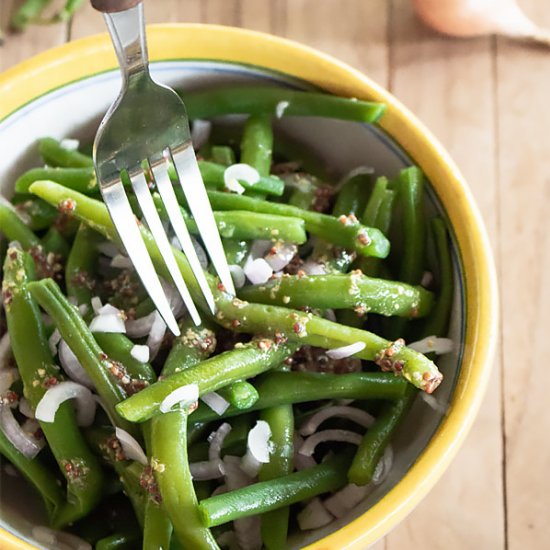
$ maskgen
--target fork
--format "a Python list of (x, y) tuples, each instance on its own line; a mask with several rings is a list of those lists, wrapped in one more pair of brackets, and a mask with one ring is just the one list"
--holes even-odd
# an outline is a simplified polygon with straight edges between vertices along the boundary
[(215, 313), (214, 299), (180, 210), (168, 171), (169, 162), (173, 163), (188, 205), (210, 259), (223, 285), (228, 292), (235, 294), (234, 286), (216, 224), (192, 145), (188, 119), (184, 104), (175, 91), (152, 80), (149, 71), (142, 0), (91, 0), (92, 6), (103, 13), (119, 62), (123, 79), (121, 92), (108, 111), (100, 125), (94, 143), (94, 164), (103, 199), (120, 238), (147, 292), (167, 326), (176, 336), (181, 333), (162, 285), (147, 251), (123, 184), (124, 178), (129, 181), (146, 223), (156, 243), (171, 277), (194, 323), (201, 324), (200, 316), (178, 267), (169, 241), (150, 192), (146, 173), (159, 192), (171, 225), (211, 312)]

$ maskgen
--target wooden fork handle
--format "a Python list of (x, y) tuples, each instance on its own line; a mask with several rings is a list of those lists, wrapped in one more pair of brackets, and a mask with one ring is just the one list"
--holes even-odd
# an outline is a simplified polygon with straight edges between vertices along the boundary
[(91, 0), (92, 6), (97, 10), (103, 13), (114, 13), (128, 10), (136, 6), (142, 2), (142, 0)]

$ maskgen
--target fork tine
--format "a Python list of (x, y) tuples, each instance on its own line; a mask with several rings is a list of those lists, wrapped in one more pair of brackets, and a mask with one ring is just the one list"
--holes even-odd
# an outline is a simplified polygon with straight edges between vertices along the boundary
[(221, 240), (203, 181), (198, 166), (192, 144), (189, 142), (177, 150), (170, 150), (177, 174), (188, 204), (196, 223), (204, 245), (226, 291), (234, 295), (236, 294)]
[[(201, 322), (200, 316), (184, 281), (173, 254), (171, 246), (169, 242), (153, 200), (150, 193), (144, 174), (141, 169), (130, 174), (131, 183), (141, 209), (153, 237), (174, 282), (183, 300), (194, 323), (198, 326)], [(139, 264), (135, 264), (137, 270)]]
[(172, 226), (186, 256), (191, 268), (200, 287), (207, 303), (212, 313), (215, 314), (216, 308), (213, 295), (206, 278), (195, 249), (188, 230), (180, 210), (177, 199), (167, 172), (167, 163), (164, 156), (160, 159), (153, 159), (150, 164), (156, 185), (163, 202)]
[(173, 334), (179, 337), (180, 331), (177, 323), (141, 236), (140, 232), (122, 183), (120, 179), (102, 188), (102, 196), (120, 238), (144, 286), (166, 324)]

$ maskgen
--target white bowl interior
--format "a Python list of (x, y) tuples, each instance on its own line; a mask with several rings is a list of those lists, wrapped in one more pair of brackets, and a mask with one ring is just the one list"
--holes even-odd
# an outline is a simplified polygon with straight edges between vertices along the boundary
[[(0, 192), (9, 197), (16, 177), (39, 162), (36, 146), (37, 139), (46, 136), (61, 138), (75, 137), (91, 142), (100, 119), (119, 90), (120, 82), (118, 71), (110, 71), (68, 85), (40, 97), (0, 122)], [(411, 162), (399, 145), (378, 128), (356, 123), (310, 118), (284, 118), (276, 123), (279, 129), (303, 142), (316, 151), (336, 176), (343, 175), (352, 168), (365, 165), (373, 167), (377, 174), (392, 176)], [(418, 399), (406, 421), (401, 427), (394, 441), (395, 456), (393, 470), (383, 484), (373, 489), (369, 496), (347, 516), (324, 528), (295, 537), (292, 545), (298, 547), (323, 537), (361, 514), (380, 499), (399, 482), (430, 440), (442, 419), (442, 414), (432, 409), (422, 399)], [(235, 64), (211, 62), (172, 61), (152, 64), (153, 77), (160, 82), (184, 89), (215, 86), (231, 83), (258, 84), (306, 89), (311, 88), (304, 82), (257, 68)], [(33, 524), (44, 522), (41, 506), (33, 492), (21, 478), (12, 477), (2, 468), (0, 503), (0, 526), (27, 541), (33, 543), (31, 531)], [(451, 322), (450, 335), (456, 344), (454, 352), (441, 358), (438, 363), (445, 376), (445, 380), (437, 392), (437, 400), (444, 405), (448, 403), (459, 371), (464, 339), (464, 293), (463, 276), (456, 245), (453, 241), (453, 258), (455, 270), (455, 298)], [(445, 215), (433, 189), (428, 184), (427, 209)]]

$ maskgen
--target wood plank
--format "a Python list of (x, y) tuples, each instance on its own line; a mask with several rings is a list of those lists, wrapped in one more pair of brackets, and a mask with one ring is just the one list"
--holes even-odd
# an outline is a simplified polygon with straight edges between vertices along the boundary
[(14, 12), (21, 3), (21, 0), (2, 0), (0, 3), (0, 27), (5, 33), (5, 39), (4, 44), (0, 46), (0, 70), (4, 70), (45, 50), (61, 44), (65, 41), (67, 32), (67, 24), (61, 24), (37, 27), (33, 26), (23, 33), (14, 33), (6, 32), (11, 17)]
[[(392, 0), (391, 80), (393, 93), (423, 120), (448, 149), (469, 182), (494, 243), (498, 242), (496, 213), (497, 189), (494, 155), (494, 108), (491, 43), (489, 39), (465, 41), (446, 39), (426, 29), (416, 21), (406, 0)], [(459, 455), (435, 488), (406, 521), (387, 537), (387, 550), (414, 550), (426, 544), (432, 549), (463, 550), (467, 548), (504, 549), (504, 504), (502, 487), (500, 378), (499, 365), (495, 364), (491, 385), (473, 429)]]
[[(501, 235), (499, 253), (501, 263), (502, 327), (506, 447), (505, 455), (508, 502), (508, 541), (510, 550), (548, 548), (548, 510), (550, 506), (550, 479), (546, 473), (550, 458), (550, 417), (547, 412), (548, 392), (543, 381), (546, 377), (547, 331), (550, 326), (550, 292), (548, 286), (548, 275), (550, 267), (550, 178), (546, 161), (550, 155), (548, 99), (550, 95), (550, 56), (548, 50), (538, 50), (499, 39), (497, 45), (497, 90), (499, 121), (498, 132), (499, 144), (498, 165), (501, 183), (501, 193), (498, 205)], [(527, 0), (521, 3), (533, 19), (542, 25), (550, 26), (550, 14), (546, 5), (535, 0)]]

